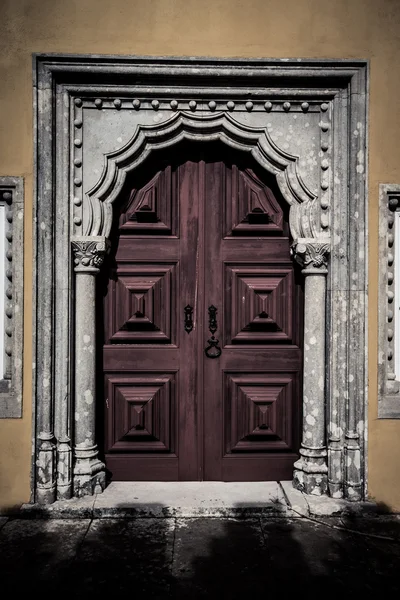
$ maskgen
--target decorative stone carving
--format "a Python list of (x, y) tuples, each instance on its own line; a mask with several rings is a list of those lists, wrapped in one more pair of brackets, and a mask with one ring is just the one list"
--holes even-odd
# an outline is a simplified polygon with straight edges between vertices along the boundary
[(320, 273), (327, 274), (327, 266), (330, 249), (330, 244), (324, 241), (323, 243), (313, 240), (303, 240), (301, 241), (297, 241), (292, 247), (292, 251), (295, 258), (302, 268), (305, 275), (312, 274), (316, 270)]
[(166, 121), (156, 125), (139, 126), (128, 144), (106, 156), (106, 166), (102, 175), (98, 182), (88, 193), (91, 202), (87, 204), (88, 213), (87, 217), (88, 225), (86, 229), (88, 235), (109, 237), (112, 220), (111, 206), (121, 191), (128, 173), (138, 166), (153, 150), (171, 146), (174, 140), (177, 144), (181, 139), (208, 140), (220, 140), (239, 150), (247, 148), (251, 151), (255, 159), (265, 168), (276, 176), (281, 192), (289, 204), (296, 205), (296, 210), (292, 212), (290, 221), (293, 237), (310, 236), (316, 233), (313, 224), (315, 220), (314, 211), (319, 209), (316, 197), (306, 186), (299, 175), (297, 158), (280, 149), (271, 139), (265, 127), (261, 128), (250, 127), (238, 122), (230, 113), (203, 115), (189, 114), (177, 112)]
[(72, 247), (74, 254), (75, 271), (92, 272), (97, 273), (103, 262), (109, 247), (108, 243), (106, 239), (99, 236), (97, 237), (80, 239), (76, 237), (72, 240)]
[[(91, 493), (104, 485), (104, 468), (97, 456), (94, 422), (95, 364), (89, 360), (78, 362), (95, 342), (94, 318), (95, 278), (106, 249), (101, 245), (110, 234), (114, 204), (122, 189), (127, 175), (159, 148), (171, 147), (182, 140), (218, 141), (250, 154), (276, 178), (283, 196), (290, 206), (289, 220), (292, 237), (297, 242), (296, 255), (305, 272), (306, 304), (306, 330), (305, 365), (316, 363), (319, 373), (329, 369), (326, 388), (307, 368), (305, 380), (310, 382), (310, 394), (304, 397), (304, 412), (307, 418), (300, 458), (295, 467), (295, 484), (311, 494), (327, 490), (327, 462), (324, 433), (329, 439), (329, 492), (356, 500), (365, 495), (364, 466), (364, 414), (367, 377), (365, 338), (367, 273), (366, 268), (365, 176), (359, 157), (367, 155), (365, 132), (366, 128), (367, 67), (363, 61), (236, 60), (145, 58), (36, 56), (35, 108), (37, 139), (37, 196), (34, 212), (37, 228), (35, 233), (34, 360), (39, 368), (34, 378), (33, 398), (36, 405), (36, 455), (40, 459), (32, 491), (37, 501), (50, 502), (73, 486), (75, 494)], [(89, 418), (80, 425), (69, 404), (79, 411), (84, 405)], [(75, 267), (76, 303), (71, 309), (71, 272)], [(289, 127), (301, 122), (301, 140), (294, 134), (288, 141)], [(74, 430), (74, 464), (73, 471), (68, 438)], [(323, 248), (332, 239), (329, 270)], [(323, 306), (327, 279), (327, 316), (318, 307)], [(319, 413), (309, 412), (310, 397)], [(83, 436), (85, 426), (91, 432), (87, 441)], [(69, 251), (73, 234), (74, 261)], [(328, 412), (320, 411), (322, 396)], [(107, 148), (98, 146), (99, 139), (106, 140)], [(159, 102), (158, 110), (153, 110), (152, 99)], [(75, 347), (75, 363), (68, 360)], [(88, 70), (97, 76), (87, 81)], [(284, 111), (284, 102), (290, 102), (290, 110)], [(253, 110), (245, 109), (250, 97)], [(327, 349), (322, 340), (326, 327)], [(196, 99), (195, 112), (188, 104)], [(328, 159), (327, 169), (320, 163)], [(280, 89), (282, 80), (289, 85)], [(322, 356), (327, 364), (319, 365)]]
[[(215, 100), (211, 97), (205, 98), (202, 93), (198, 94), (197, 100), (188, 97), (180, 98), (181, 102), (174, 98), (168, 97), (168, 93), (163, 97), (154, 97), (150, 94), (144, 94), (140, 97), (133, 98), (129, 96), (122, 98), (107, 97), (95, 98), (77, 98), (76, 109), (82, 109), (92, 105), (99, 109), (106, 109), (111, 108), (119, 111), (130, 110), (132, 106), (137, 110), (144, 111), (151, 109), (164, 111), (170, 109), (175, 110), (179, 109), (193, 111), (197, 110), (222, 111), (257, 112), (261, 111), (274, 112), (307, 112), (313, 108), (323, 113), (329, 111), (330, 103), (308, 102), (299, 100), (294, 95), (289, 101), (273, 97), (274, 103), (264, 97), (254, 97), (250, 99), (246, 97), (235, 97), (223, 100), (219, 99)], [(321, 122), (320, 126), (326, 132), (329, 128), (329, 123)], [(74, 123), (77, 128), (82, 126)], [(167, 92), (171, 91), (168, 87)]]
[(379, 275), (379, 342), (378, 365), (379, 391), (378, 416), (382, 418), (400, 418), (400, 374), (398, 365), (400, 364), (400, 329), (398, 321), (400, 287), (397, 275), (400, 266), (398, 262), (400, 238), (400, 184), (380, 184), (379, 189), (380, 217), (379, 230), (379, 266), (380, 270)]
[(0, 418), (17, 418), (22, 416), (22, 381), (23, 333), (23, 214), (24, 207), (23, 188), (23, 179), (18, 177), (0, 177), (0, 198), (4, 221), (4, 230), (3, 253), (0, 257), (2, 264), (1, 270), (4, 279), (2, 291), (4, 295), (2, 301), (3, 313), (0, 317), (2, 321), (0, 333), (3, 337), (2, 373), (0, 377)]

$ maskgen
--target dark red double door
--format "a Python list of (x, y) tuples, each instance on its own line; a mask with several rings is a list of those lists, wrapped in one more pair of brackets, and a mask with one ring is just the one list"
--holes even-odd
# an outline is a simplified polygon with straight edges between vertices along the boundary
[(263, 178), (245, 163), (230, 159), (219, 160), (204, 152), (193, 155), (188, 154), (174, 163), (161, 163), (158, 172), (137, 174), (135, 188), (128, 191), (118, 225), (104, 306), (105, 340), (103, 351), (105, 402), (105, 456), (107, 466), (115, 480), (204, 480), (240, 481), (290, 479), (299, 444), (301, 366), (301, 294), (290, 255), (288, 226), (282, 203)]

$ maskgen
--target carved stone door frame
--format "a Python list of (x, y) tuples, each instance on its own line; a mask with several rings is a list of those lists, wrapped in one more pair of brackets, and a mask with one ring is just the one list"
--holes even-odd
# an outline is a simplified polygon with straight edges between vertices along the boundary
[(366, 184), (367, 66), (365, 61), (264, 60), (36, 55), (34, 59), (34, 92), (36, 165), (34, 293), (34, 449), (32, 465), (32, 501), (46, 503), (103, 490), (106, 470), (98, 455), (95, 426), (96, 380), (95, 280), (108, 248), (114, 204), (123, 188), (125, 177), (158, 149), (170, 147), (182, 140), (218, 141), (250, 154), (267, 171), (274, 174), (284, 199), (289, 203), (293, 254), (305, 277), (303, 431), (300, 459), (294, 464), (294, 486), (309, 494), (328, 494), (357, 501), (366, 494), (367, 300), (367, 223)]

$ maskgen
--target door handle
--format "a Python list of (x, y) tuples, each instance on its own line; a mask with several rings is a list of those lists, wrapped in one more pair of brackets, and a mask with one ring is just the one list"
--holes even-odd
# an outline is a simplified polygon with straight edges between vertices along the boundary
[(207, 341), (208, 345), (205, 349), (205, 353), (208, 358), (218, 358), (221, 354), (222, 351), (219, 345), (219, 340), (215, 338), (215, 333), (217, 330), (217, 320), (216, 316), (217, 312), (217, 308), (213, 305), (208, 307), (209, 319), (209, 330), (211, 334), (211, 338)]
[(184, 328), (185, 330), (188, 334), (192, 331), (193, 327), (193, 307), (188, 304), (188, 305), (184, 307), (185, 318), (184, 319)]

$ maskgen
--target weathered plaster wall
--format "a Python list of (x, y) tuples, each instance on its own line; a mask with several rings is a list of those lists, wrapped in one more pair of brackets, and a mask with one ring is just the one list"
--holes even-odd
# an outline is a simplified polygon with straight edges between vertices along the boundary
[(31, 52), (261, 57), (366, 58), (371, 60), (370, 131), (370, 160), (369, 165), (370, 207), (369, 380), (369, 490), (372, 497), (400, 510), (400, 483), (398, 463), (400, 454), (400, 421), (377, 420), (377, 348), (378, 182), (400, 182), (400, 162), (398, 156), (398, 141), (400, 137), (400, 81), (398, 76), (400, 44), (400, 3), (396, 0), (296, 0), (211, 0), (130, 0), (2, 0), (0, 14), (0, 175), (22, 175), (26, 181), (25, 262), (25, 318), (24, 415), (23, 420), (5, 420), (0, 422), (0, 506), (8, 507), (28, 500), (31, 444), (31, 289), (33, 153), (32, 130)]

